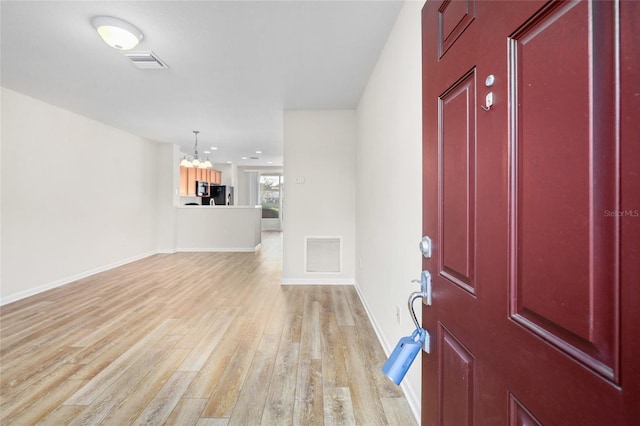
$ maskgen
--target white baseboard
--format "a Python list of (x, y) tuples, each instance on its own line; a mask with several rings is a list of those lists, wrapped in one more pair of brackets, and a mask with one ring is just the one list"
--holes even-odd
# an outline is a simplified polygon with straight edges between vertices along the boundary
[(336, 278), (332, 279), (322, 278), (312, 278), (314, 279), (305, 278), (297, 279), (293, 278), (281, 279), (281, 285), (355, 285), (355, 279), (351, 278)]
[(156, 250), (138, 255), (99, 267), (95, 268), (45, 284), (34, 288), (4, 297), (0, 298), (0, 306), (20, 300), (75, 281), (112, 269), (140, 260), (153, 255), (157, 253)]
[[(387, 357), (389, 356), (393, 348), (382, 334), (381, 329), (373, 316), (356, 280), (354, 285), (358, 295), (364, 307), (370, 321)], [(410, 407), (418, 424), (421, 424), (421, 397), (414, 392), (408, 385), (406, 382), (401, 382), (400, 385), (406, 397)]]
[(256, 252), (261, 248), (262, 244), (258, 243), (255, 247), (227, 248), (180, 248), (158, 249), (155, 253), (162, 254), (174, 254), (180, 252)]
[(261, 244), (254, 247), (230, 248), (179, 248), (174, 251), (176, 252), (256, 252), (260, 248)]

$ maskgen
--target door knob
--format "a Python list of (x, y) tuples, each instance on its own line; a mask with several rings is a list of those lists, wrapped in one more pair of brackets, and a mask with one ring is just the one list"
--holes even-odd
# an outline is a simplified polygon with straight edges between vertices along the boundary
[(432, 306), (432, 284), (431, 275), (429, 271), (425, 270), (421, 273), (421, 280), (412, 280), (412, 282), (419, 283), (421, 291), (420, 292), (420, 297), (424, 299), (427, 306)]
[[(420, 281), (416, 280), (412, 280), (412, 282), (420, 283), (421, 292), (414, 292), (409, 295), (408, 304), (408, 308), (416, 329), (421, 329), (421, 327), (413, 306), (413, 302), (418, 299), (424, 299), (427, 306), (431, 306), (432, 302), (432, 288), (431, 275), (429, 271), (426, 270), (422, 271)], [(426, 338), (423, 342), (423, 349), (426, 353), (430, 353), (430, 347), (429, 332), (426, 332)]]

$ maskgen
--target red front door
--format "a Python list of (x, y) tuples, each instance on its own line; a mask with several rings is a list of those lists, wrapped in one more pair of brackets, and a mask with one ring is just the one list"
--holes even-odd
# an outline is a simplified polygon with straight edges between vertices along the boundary
[(433, 306), (423, 305), (423, 327), (431, 333), (431, 354), (423, 354), (422, 424), (448, 425), (639, 425), (640, 419), (640, 48), (636, 35), (640, 24), (640, 1), (450, 1), (428, 0), (423, 10), (423, 103), (424, 233), (433, 239), (433, 255), (422, 264), (433, 276)]

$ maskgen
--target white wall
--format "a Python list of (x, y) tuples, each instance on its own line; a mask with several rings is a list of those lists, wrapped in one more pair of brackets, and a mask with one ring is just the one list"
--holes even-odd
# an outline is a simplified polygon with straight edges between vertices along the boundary
[[(418, 250), (421, 233), (421, 169), (421, 10), (424, 1), (405, 3), (357, 108), (358, 126), (357, 153), (357, 214), (356, 218), (357, 258), (360, 263), (357, 273), (357, 287), (367, 307), (377, 332), (387, 353), (393, 349), (400, 337), (410, 334), (414, 327), (406, 307), (409, 293), (420, 289), (410, 280), (419, 278), (421, 269), (421, 255)], [(415, 413), (419, 414), (421, 362), (417, 358), (403, 382), (403, 389)], [(401, 309), (401, 324), (396, 323), (396, 305)], [(416, 301), (415, 305), (419, 316), (420, 304)]]
[(1, 302), (6, 303), (106, 268), (148, 255), (156, 250), (157, 215), (156, 180), (159, 166), (156, 162), (158, 144), (138, 137), (12, 91), (2, 88), (0, 93), (2, 105), (2, 192)]
[(157, 233), (156, 247), (159, 252), (171, 253), (175, 252), (176, 244), (176, 211), (175, 207), (180, 204), (179, 187), (180, 183), (179, 170), (179, 162), (182, 157), (178, 145), (172, 144), (157, 144), (156, 149), (156, 195)]
[[(354, 110), (338, 111), (286, 111), (284, 117), (284, 171), (285, 181), (284, 192), (285, 204), (283, 244), (283, 284), (320, 284), (353, 283), (355, 278), (355, 165), (356, 118)], [(305, 273), (304, 250), (305, 236), (342, 236), (342, 271), (338, 273)], [(304, 177), (304, 184), (295, 183), (295, 177)]]
[[(235, 164), (222, 164), (218, 163), (213, 165), (213, 169), (217, 170), (221, 172), (221, 185), (231, 186), (234, 187), (234, 191), (237, 191), (238, 181), (238, 166)], [(235, 192), (234, 197), (235, 199)]]

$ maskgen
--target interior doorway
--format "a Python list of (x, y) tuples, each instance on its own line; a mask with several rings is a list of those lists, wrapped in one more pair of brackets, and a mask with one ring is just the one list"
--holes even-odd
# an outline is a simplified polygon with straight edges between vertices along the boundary
[(259, 186), (259, 203), (262, 207), (262, 231), (282, 231), (282, 225), (283, 207), (282, 198), (284, 181), (284, 177), (282, 173), (260, 173), (258, 180)]

